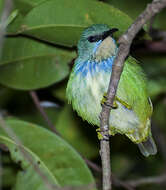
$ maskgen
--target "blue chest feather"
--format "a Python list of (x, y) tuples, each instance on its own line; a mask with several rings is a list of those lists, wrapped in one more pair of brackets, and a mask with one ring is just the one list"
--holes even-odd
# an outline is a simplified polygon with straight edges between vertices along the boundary
[(115, 57), (116, 56), (112, 56), (112, 57), (106, 59), (100, 60), (102, 61), (91, 60), (81, 61), (77, 63), (74, 69), (74, 71), (76, 75), (81, 74), (82, 77), (86, 77), (89, 72), (92, 76), (93, 76), (99, 72), (103, 71), (106, 72), (110, 72), (112, 71), (112, 67)]

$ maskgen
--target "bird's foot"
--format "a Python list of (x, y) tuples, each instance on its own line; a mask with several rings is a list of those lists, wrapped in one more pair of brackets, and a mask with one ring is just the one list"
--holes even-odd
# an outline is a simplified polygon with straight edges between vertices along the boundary
[(115, 100), (122, 104), (125, 108), (130, 109), (132, 109), (132, 106), (131, 106), (126, 102), (116, 96), (115, 95)]
[(117, 106), (116, 100), (114, 100), (113, 105), (108, 105), (107, 102), (107, 93), (104, 93), (103, 97), (101, 101), (101, 105), (105, 105), (112, 108), (113, 109), (117, 109), (118, 108), (118, 104)]
[[(109, 140), (109, 136), (111, 135), (107, 134), (104, 134), (104, 136), (101, 132), (101, 129), (99, 128), (96, 129), (97, 135), (99, 140), (103, 140), (108, 141)], [(103, 130), (103, 132), (104, 132), (104, 131)]]
[(126, 102), (119, 98), (120, 97), (115, 96), (114, 101), (112, 106), (107, 104), (107, 93), (104, 93), (103, 97), (101, 101), (101, 105), (105, 105), (111, 107), (113, 109), (117, 109), (118, 107), (118, 106), (117, 102), (121, 103), (124, 107), (130, 110), (131, 108), (132, 110), (132, 106), (130, 105)]

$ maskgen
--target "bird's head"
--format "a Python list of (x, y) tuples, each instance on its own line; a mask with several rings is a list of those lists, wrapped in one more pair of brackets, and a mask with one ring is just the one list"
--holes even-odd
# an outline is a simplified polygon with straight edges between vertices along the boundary
[(103, 24), (96, 24), (94, 25), (93, 25), (88, 28), (83, 32), (79, 42), (78, 43), (78, 54), (81, 59), (93, 59), (97, 61), (99, 61), (103, 59), (106, 59), (112, 56), (115, 56), (117, 47), (115, 41), (112, 37), (113, 33), (119, 30), (115, 28), (110, 29), (107, 25)]

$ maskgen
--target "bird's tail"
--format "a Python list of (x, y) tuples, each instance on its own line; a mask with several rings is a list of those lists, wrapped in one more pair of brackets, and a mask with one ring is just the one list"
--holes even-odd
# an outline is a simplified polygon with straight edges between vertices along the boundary
[(141, 153), (146, 157), (148, 157), (150, 155), (155, 155), (157, 152), (157, 148), (155, 143), (151, 135), (150, 135), (147, 140), (138, 144), (138, 146), (140, 150)]

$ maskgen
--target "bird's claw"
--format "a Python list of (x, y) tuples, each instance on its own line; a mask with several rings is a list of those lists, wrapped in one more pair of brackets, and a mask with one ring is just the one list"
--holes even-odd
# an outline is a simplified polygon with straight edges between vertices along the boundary
[(100, 140), (108, 141), (109, 140), (109, 136), (111, 135), (107, 134), (101, 134), (101, 130), (102, 129), (98, 128), (96, 130), (99, 141)]
[(126, 102), (116, 96), (115, 95), (115, 100), (116, 100), (120, 103), (126, 108), (128, 109), (132, 109), (132, 106), (131, 106)]
[(108, 104), (107, 101), (107, 93), (104, 93), (103, 97), (101, 101), (101, 105), (105, 105), (112, 108), (113, 109), (117, 109), (118, 107), (118, 106), (117, 102), (121, 103), (124, 107), (130, 110), (132, 109), (132, 106), (131, 106), (126, 102), (116, 96), (115, 96), (114, 100), (113, 105)]
[(117, 109), (118, 107), (117, 103), (116, 102), (115, 100), (113, 103), (113, 105), (108, 104), (107, 101), (107, 93), (104, 93), (103, 97), (101, 101), (101, 105), (105, 105), (112, 108), (113, 109)]

